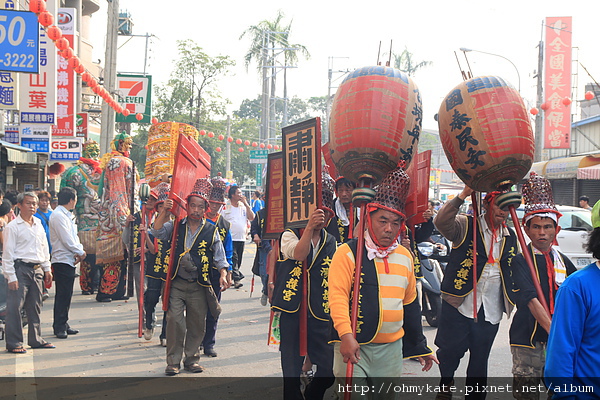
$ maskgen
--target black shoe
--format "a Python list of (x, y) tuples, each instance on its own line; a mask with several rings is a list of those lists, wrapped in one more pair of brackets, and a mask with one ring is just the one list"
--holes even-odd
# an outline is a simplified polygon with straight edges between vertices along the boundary
[(116, 301), (119, 300), (129, 300), (129, 296), (123, 296), (118, 298), (114, 298), (112, 299)]
[(60, 339), (66, 339), (68, 336), (67, 332), (65, 331), (55, 332), (55, 336)]
[(75, 335), (79, 333), (79, 330), (70, 328), (69, 327), (66, 331), (67, 335)]
[(243, 285), (242, 283), (238, 281), (239, 282), (234, 282), (234, 288), (237, 289), (242, 287)]
[(91, 291), (82, 291), (82, 295), (91, 295), (94, 293)]
[(102, 298), (96, 298), (96, 301), (99, 302), (110, 302), (113, 300), (109, 297), (104, 297)]
[(217, 355), (216, 351), (212, 348), (208, 349), (206, 349), (204, 350), (204, 354), (209, 357), (217, 357)]

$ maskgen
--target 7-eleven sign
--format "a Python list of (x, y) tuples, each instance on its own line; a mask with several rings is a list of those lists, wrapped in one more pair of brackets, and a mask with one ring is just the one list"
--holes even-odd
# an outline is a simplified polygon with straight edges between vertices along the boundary
[[(116, 122), (151, 123), (151, 75), (134, 75), (118, 74), (116, 89), (118, 95), (117, 100), (122, 107), (130, 111), (130, 115), (126, 117), (121, 114), (117, 114)], [(143, 119), (139, 121), (135, 118), (138, 113), (143, 115)]]

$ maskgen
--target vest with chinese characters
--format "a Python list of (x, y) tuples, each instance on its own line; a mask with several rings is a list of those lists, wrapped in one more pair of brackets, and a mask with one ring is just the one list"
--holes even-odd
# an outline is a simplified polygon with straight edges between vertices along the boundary
[(410, 241), (411, 248), (409, 250), (414, 254), (413, 261), (413, 267), (415, 278), (419, 279), (423, 278), (423, 273), (421, 267), (420, 255), (417, 244), (411, 229), (407, 225), (406, 230), (406, 234)]
[[(361, 270), (360, 295), (358, 309), (358, 313), (356, 339), (359, 344), (366, 344), (371, 342), (377, 334), (379, 326), (381, 325), (382, 307), (380, 303), (378, 274), (374, 261), (367, 258), (367, 251), (364, 251)], [(353, 239), (346, 243), (350, 248), (355, 258), (357, 251), (357, 239)], [(354, 294), (354, 277), (353, 275), (350, 299), (350, 315), (352, 315), (352, 306)], [(337, 331), (332, 326), (332, 341), (340, 341)], [(393, 258), (395, 253), (390, 253), (389, 259)]]
[[(222, 243), (225, 244), (225, 239), (230, 228), (230, 223), (224, 218), (220, 215), (218, 215), (217, 220), (215, 224), (216, 229), (220, 237)], [(219, 284), (220, 276), (220, 272), (216, 265), (213, 262), (210, 272), (210, 281), (216, 284), (214, 285)]]
[[(307, 279), (308, 285), (307, 289), (308, 305), (309, 312), (318, 320), (329, 321), (328, 274), (331, 261), (337, 246), (335, 239), (326, 230), (321, 230), (321, 239), (314, 258), (311, 251), (306, 261), (308, 274)], [(302, 261), (286, 259), (277, 261), (276, 271), (277, 275), (272, 300), (272, 309), (294, 314), (299, 310), (302, 297), (302, 276), (303, 272)], [(298, 229), (289, 230), (299, 237)]]
[[(203, 220), (200, 230), (189, 252), (194, 264), (198, 269), (198, 283), (203, 286), (210, 287), (210, 267), (214, 264), (212, 247), (214, 243), (217, 233), (216, 226), (209, 223)], [(180, 222), (178, 233), (176, 248), (176, 264), (172, 279), (176, 278), (184, 251), (185, 238), (187, 233), (187, 228), (186, 223)]]
[(155, 245), (157, 250), (155, 256), (155, 260), (153, 264), (148, 264), (148, 267), (146, 271), (146, 275), (148, 278), (166, 280), (166, 276), (168, 268), (170, 257), (171, 246), (171, 242), (167, 240), (161, 240), (155, 239)]
[[(441, 288), (442, 292), (457, 297), (466, 297), (473, 289), (473, 276), (472, 272), (473, 260), (473, 216), (467, 216), (467, 229), (463, 241), (453, 243), (453, 249), (450, 255), (449, 261), (446, 267)], [(500, 245), (500, 270), (504, 295), (513, 305), (514, 285), (512, 279), (512, 273), (510, 268), (513, 257), (517, 255), (518, 251), (516, 235), (512, 229), (509, 229), (510, 236), (503, 236)], [(477, 282), (479, 280), (488, 258), (488, 248), (489, 244), (484, 244), (482, 226), (478, 223), (477, 246)]]

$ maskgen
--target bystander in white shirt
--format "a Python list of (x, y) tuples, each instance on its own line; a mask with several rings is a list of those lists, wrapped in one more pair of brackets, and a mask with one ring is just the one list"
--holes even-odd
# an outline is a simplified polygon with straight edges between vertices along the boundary
[(49, 224), (52, 249), (52, 263), (63, 263), (75, 267), (75, 255), (84, 256), (85, 252), (77, 234), (77, 226), (75, 222), (73, 214), (62, 205), (59, 205), (52, 213)]

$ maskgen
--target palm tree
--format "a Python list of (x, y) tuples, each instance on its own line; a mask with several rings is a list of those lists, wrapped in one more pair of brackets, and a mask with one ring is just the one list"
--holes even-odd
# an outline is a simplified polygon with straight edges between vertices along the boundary
[[(240, 39), (249, 34), (251, 41), (251, 45), (245, 56), (245, 65), (247, 70), (251, 62), (255, 59), (262, 81), (261, 140), (268, 140), (271, 129), (271, 123), (275, 115), (276, 67), (276, 57), (283, 52), (284, 58), (283, 66), (284, 74), (284, 125), (287, 125), (287, 67), (296, 65), (298, 61), (298, 52), (302, 53), (307, 59), (311, 56), (305, 46), (298, 44), (290, 44), (289, 39), (292, 21), (286, 24), (283, 22), (284, 16), (283, 12), (279, 10), (274, 20), (264, 20), (248, 28), (241, 34)], [(267, 66), (274, 66), (271, 72)], [(270, 80), (267, 74), (271, 73)], [(272, 129), (275, 130), (274, 123)]]
[(410, 76), (414, 76), (417, 70), (432, 64), (432, 61), (425, 61), (415, 62), (413, 59), (413, 54), (407, 50), (406, 46), (403, 52), (399, 55), (394, 53), (394, 67), (405, 73)]

